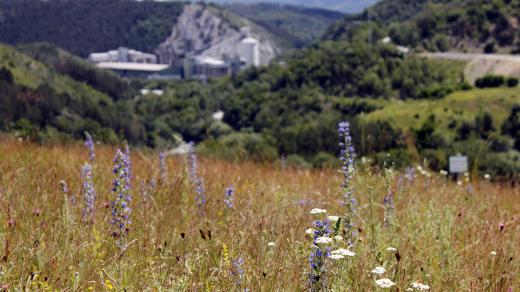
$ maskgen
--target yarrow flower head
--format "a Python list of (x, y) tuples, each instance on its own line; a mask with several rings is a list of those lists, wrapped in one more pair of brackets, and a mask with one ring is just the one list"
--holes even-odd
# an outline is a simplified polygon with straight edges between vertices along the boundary
[(386, 250), (390, 252), (396, 252), (397, 250), (397, 248), (393, 247), (387, 247)]
[(387, 270), (383, 267), (378, 267), (374, 268), (371, 272), (372, 274), (376, 274), (380, 275), (385, 273), (386, 271)]
[(375, 281), (376, 285), (377, 285), (381, 288), (390, 288), (396, 284), (388, 278), (384, 278)]
[(417, 290), (422, 291), (429, 290), (430, 288), (429, 286), (418, 282), (414, 282), (412, 283), (411, 284), (412, 288)]
[(327, 219), (332, 222), (337, 222), (339, 220), (339, 216), (328, 216)]
[(231, 186), (226, 189), (224, 197), (224, 204), (225, 204), (227, 208), (233, 208), (234, 204), (233, 205), (234, 199), (234, 193), (235, 191), (233, 186)]
[(318, 237), (315, 241), (315, 244), (320, 245), (324, 245), (329, 244), (333, 242), (333, 239), (329, 237), (324, 236), (320, 236), (322, 237)]
[(330, 258), (335, 260), (344, 259), (344, 256), (340, 254), (332, 254), (331, 253)]
[(86, 139), (85, 141), (85, 145), (87, 148), (89, 152), (89, 161), (90, 163), (94, 163), (95, 161), (95, 153), (94, 142), (91, 136), (88, 132), (85, 132)]
[[(92, 171), (92, 168), (90, 164), (86, 163), (82, 169), (82, 178), (83, 184), (82, 188), (85, 205), (82, 216), (83, 222), (93, 222), (94, 207), (96, 196), (96, 192), (94, 186)], [(67, 190), (68, 192), (68, 187)]]
[(324, 214), (328, 212), (324, 209), (315, 208), (311, 210), (310, 213), (311, 214), (315, 215), (320, 214)]
[(336, 250), (335, 250), (330, 253), (333, 254), (338, 254), (343, 256), (354, 257), (356, 255), (355, 253), (351, 251), (346, 249), (341, 248)]
[(115, 178), (113, 181), (113, 187), (112, 191), (115, 196), (115, 198), (112, 204), (112, 222), (114, 229), (112, 234), (117, 240), (118, 247), (123, 248), (125, 243), (125, 238), (129, 230), (131, 207), (130, 209), (131, 195), (131, 189), (130, 182), (131, 178), (130, 169), (130, 158), (127, 149), (124, 153), (118, 148), (114, 161), (115, 165), (113, 171)]

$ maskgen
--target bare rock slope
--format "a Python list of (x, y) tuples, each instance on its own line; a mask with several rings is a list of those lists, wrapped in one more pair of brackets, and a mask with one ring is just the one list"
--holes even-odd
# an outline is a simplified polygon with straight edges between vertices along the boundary
[(219, 58), (236, 56), (237, 52), (237, 47), (241, 40), (249, 36), (259, 40), (260, 60), (261, 64), (266, 64), (281, 52), (281, 48), (267, 35), (263, 32), (255, 28), (254, 24), (242, 18), (232, 15), (225, 15), (214, 7), (201, 4), (185, 5), (183, 12), (174, 26), (171, 34), (163, 43), (158, 46), (156, 52), (159, 56), (161, 63), (174, 64), (181, 60), (188, 54), (200, 55)]

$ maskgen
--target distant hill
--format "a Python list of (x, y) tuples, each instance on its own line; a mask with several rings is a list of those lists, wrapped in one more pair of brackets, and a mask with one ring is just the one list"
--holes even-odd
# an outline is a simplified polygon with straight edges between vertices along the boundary
[(492, 1), (480, 0), (384, 0), (356, 16), (348, 16), (342, 21), (332, 26), (326, 34), (324, 38), (337, 40), (350, 38), (352, 34), (351, 29), (370, 19), (375, 26), (374, 30), (375, 36), (389, 35), (398, 44), (431, 51), (445, 51), (449, 50), (493, 53), (491, 52), (515, 53), (520, 52), (520, 36), (517, 32), (519, 28), (520, 1), (500, 0)]
[(343, 18), (344, 14), (339, 12), (318, 8), (310, 8), (298, 6), (265, 3), (253, 4), (240, 4), (237, 3), (224, 5), (224, 8), (234, 13), (252, 21), (283, 41), (287, 47), (302, 47), (320, 38), (329, 26), (335, 22)]
[(85, 0), (65, 1), (57, 0), (53, 1), (23, 0), (17, 1), (5, 0), (0, 2), (0, 42), (11, 44), (42, 42), (49, 42), (80, 56), (85, 57), (92, 52), (114, 49), (120, 46), (125, 46), (142, 51), (151, 52), (168, 36), (177, 17), (182, 12), (183, 4), (176, 2), (163, 2), (145, 1), (141, 2), (120, 0)]
[[(178, 22), (179, 17), (186, 11), (187, 3), (173, 1), (82, 0), (67, 1), (63, 0), (42, 1), (38, 0), (0, 0), (0, 42), (13, 45), (40, 42), (48, 42), (79, 56), (86, 57), (93, 52), (101, 52), (123, 46), (142, 51), (154, 53), (158, 47), (169, 39)], [(342, 17), (341, 13), (337, 12), (291, 6), (263, 5), (246, 6), (242, 5), (230, 5), (225, 8), (215, 5), (199, 4), (205, 8), (199, 11), (212, 15), (210, 18), (226, 27), (239, 31), (241, 26), (248, 26), (267, 43), (271, 42), (272, 51), (280, 53), (278, 48), (286, 49), (304, 46), (319, 38), (330, 24)], [(204, 36), (203, 42), (213, 43), (228, 32), (220, 30), (221, 26), (209, 27), (204, 25), (188, 28), (181, 25), (184, 29), (190, 29), (201, 34), (191, 34), (196, 37)], [(213, 31), (209, 34), (205, 34), (209, 30)], [(195, 25), (197, 21), (191, 21)]]
[[(125, 106), (128, 98), (132, 97), (130, 87), (116, 76), (109, 72), (99, 70), (88, 63), (71, 56), (66, 53), (48, 45), (26, 46), (21, 50), (34, 55), (39, 61), (10, 46), (0, 45), (0, 114), (0, 131), (12, 131), (20, 134), (20, 136), (40, 141), (54, 141), (66, 139), (71, 137), (82, 138), (85, 130), (92, 133), (101, 140), (107, 142), (117, 142), (119, 133), (125, 136), (130, 140), (136, 142), (144, 138), (144, 130), (135, 117)], [(123, 99), (117, 101), (113, 96), (118, 96)]]
[(247, 4), (269, 3), (280, 4), (286, 4), (298, 6), (324, 8), (324, 9), (340, 11), (344, 13), (359, 13), (365, 8), (377, 2), (379, 0), (212, 0), (203, 2), (213, 2), (221, 4), (228, 4), (232, 3)]

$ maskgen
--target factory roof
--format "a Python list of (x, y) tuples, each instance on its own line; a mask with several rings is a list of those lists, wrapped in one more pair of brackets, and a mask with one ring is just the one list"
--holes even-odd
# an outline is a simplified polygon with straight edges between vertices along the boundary
[(118, 70), (140, 71), (157, 72), (167, 69), (170, 65), (162, 64), (137, 63), (117, 62), (101, 62), (96, 64), (97, 67), (105, 69)]

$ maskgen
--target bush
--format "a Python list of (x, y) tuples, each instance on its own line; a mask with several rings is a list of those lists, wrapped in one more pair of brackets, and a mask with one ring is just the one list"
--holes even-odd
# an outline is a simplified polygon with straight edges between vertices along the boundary
[(302, 157), (298, 155), (292, 154), (287, 157), (287, 165), (294, 167), (307, 169), (312, 167), (313, 166)]
[(497, 135), (492, 135), (490, 138), (490, 149), (494, 152), (505, 152), (509, 151), (511, 147), (511, 140), (503, 136)]
[(408, 166), (412, 164), (412, 159), (410, 155), (406, 149), (393, 149), (388, 152), (381, 152), (376, 154), (374, 158), (375, 158), (374, 163), (376, 165), (380, 168), (388, 167), (392, 166), (396, 168), (400, 168)]
[(487, 54), (491, 54), (496, 53), (496, 46), (495, 42), (489, 42), (491, 43), (486, 44), (484, 48), (484, 53)]
[(270, 141), (261, 135), (254, 133), (232, 133), (232, 134), (224, 136), (218, 139), (209, 139), (205, 141), (199, 146), (199, 150), (203, 155), (225, 160), (236, 161), (251, 160), (263, 162), (264, 161), (275, 161), (278, 157), (278, 153)]
[(490, 88), (499, 87), (505, 84), (505, 80), (504, 76), (498, 75), (486, 75), (486, 76), (479, 78), (475, 81), (475, 86), (479, 88)]
[(340, 160), (333, 155), (329, 153), (325, 152), (318, 152), (312, 159), (312, 163), (313, 167), (318, 168), (334, 168), (339, 167), (339, 162)]
[(517, 86), (519, 82), (518, 78), (510, 77), (511, 78), (507, 78), (507, 86), (511, 88), (516, 87), (517, 87)]
[(492, 153), (485, 156), (484, 160), (479, 165), (479, 171), (482, 173), (487, 173), (494, 177), (500, 176), (505, 177), (512, 177), (520, 173), (520, 155), (517, 153)]
[(445, 152), (441, 150), (426, 149), (421, 153), (424, 158), (427, 162), (428, 167), (433, 170), (438, 171), (443, 169), (447, 169), (448, 165), (447, 156)]

